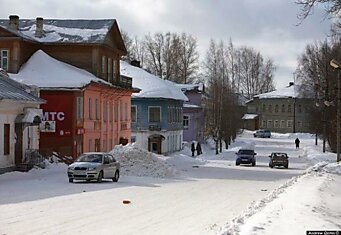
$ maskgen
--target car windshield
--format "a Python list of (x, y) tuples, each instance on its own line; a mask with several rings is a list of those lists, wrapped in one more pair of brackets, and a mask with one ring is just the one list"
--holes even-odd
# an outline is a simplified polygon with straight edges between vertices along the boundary
[(287, 157), (287, 154), (283, 153), (273, 153), (272, 156), (275, 157)]
[(238, 154), (239, 152), (239, 154), (252, 155), (254, 154), (254, 151), (252, 150), (239, 150)]
[(87, 155), (82, 155), (75, 161), (78, 162), (89, 162), (98, 163), (102, 163), (102, 160), (103, 156), (99, 154), (85, 154)]

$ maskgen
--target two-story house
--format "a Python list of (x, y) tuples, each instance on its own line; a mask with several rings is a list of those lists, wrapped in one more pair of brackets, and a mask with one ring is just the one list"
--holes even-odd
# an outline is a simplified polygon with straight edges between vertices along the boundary
[(158, 77), (149, 73), (138, 66), (134, 66), (121, 60), (121, 74), (132, 77), (133, 79), (133, 86), (141, 89), (140, 93), (134, 94), (132, 96), (131, 116), (132, 122), (132, 142), (135, 142), (140, 147), (159, 154), (165, 154), (182, 149), (183, 133), (183, 102), (188, 100), (179, 87), (175, 86), (174, 83), (161, 79)]
[[(248, 114), (243, 117), (249, 117), (248, 122), (253, 121), (256, 128), (249, 128), (251, 129), (255, 129), (259, 128), (268, 129), (275, 132), (284, 133), (307, 132), (311, 131), (310, 120), (311, 120), (310, 116), (314, 103), (312, 92), (306, 89), (306, 87), (302, 85), (295, 85), (291, 82), (289, 86), (278, 90), (253, 96), (253, 99), (247, 102)], [(253, 126), (249, 122), (248, 126)]]
[(54, 151), (64, 155), (76, 156), (83, 152), (96, 151), (110, 151), (114, 145), (121, 143), (127, 143), (130, 138), (129, 118), (130, 114), (130, 99), (123, 100), (118, 97), (126, 95), (128, 91), (116, 87), (110, 83), (101, 79), (86, 71), (57, 60), (51, 57), (39, 49), (22, 67), (18, 74), (10, 74), (11, 78), (24, 83), (40, 87), (40, 96), (49, 102), (40, 106), (44, 110), (42, 123), (40, 129), (41, 133), (40, 148), (42, 153), (49, 154)]
[(204, 120), (205, 114), (205, 110), (203, 106), (203, 99), (205, 95), (204, 84), (176, 84), (184, 93), (187, 96), (188, 100), (187, 102), (184, 102), (183, 113), (183, 124), (184, 128), (183, 135), (183, 140), (188, 142), (195, 141), (203, 142), (204, 138), (205, 126)]
[[(58, 151), (62, 154), (75, 156), (84, 151), (107, 151), (114, 145), (121, 143), (127, 143), (130, 139), (130, 107), (131, 95), (133, 91), (131, 78), (120, 76), (119, 60), (122, 55), (127, 53), (116, 20), (111, 19), (103, 20), (55, 20), (39, 18), (32, 20), (22, 20), (17, 16), (13, 15), (7, 20), (0, 20), (0, 55), (1, 67), (12, 74), (21, 73), (20, 78), (26, 80), (21, 75), (26, 73), (21, 68), (28, 59), (41, 56), (45, 53), (57, 60), (56, 64), (64, 62), (68, 64), (57, 78), (53, 71), (44, 71), (45, 77), (52, 77), (43, 81), (51, 81), (45, 86), (41, 86), (41, 97), (47, 100), (47, 104), (42, 106), (44, 113), (44, 121), (51, 125), (55, 124), (53, 131), (42, 128), (41, 139), (41, 147), (45, 152)], [(88, 83), (72, 88), (72, 80), (78, 81), (86, 71), (95, 77), (104, 81), (106, 83)], [(68, 71), (67, 66), (74, 66), (84, 71), (77, 73), (72, 73), (73, 67)], [(37, 76), (44, 66), (38, 66), (32, 70), (39, 71), (33, 75)], [(72, 127), (61, 125), (62, 120), (65, 123), (72, 123)], [(39, 63), (44, 64), (41, 58)], [(114, 115), (105, 115), (110, 112)], [(66, 85), (61, 84), (62, 80)], [(30, 72), (25, 75), (30, 76)], [(35, 54), (38, 50), (42, 51)]]
[(22, 163), (28, 161), (34, 151), (39, 150), (39, 132), (38, 128), (42, 117), (42, 111), (38, 106), (46, 101), (39, 98), (37, 93), (37, 89), (22, 84), (12, 80), (8, 76), (1, 68), (0, 70), (0, 151), (0, 172), (14, 169)]

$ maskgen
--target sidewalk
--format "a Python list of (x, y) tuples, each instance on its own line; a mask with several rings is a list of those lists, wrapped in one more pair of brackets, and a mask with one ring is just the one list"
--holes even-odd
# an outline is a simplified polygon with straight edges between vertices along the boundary
[(243, 234), (247, 235), (252, 234), (289, 234), (298, 235), (305, 234), (309, 230), (341, 230), (341, 165), (334, 163), (330, 164), (324, 163), (320, 163), (311, 168), (309, 172), (298, 178), (290, 185), (284, 189), (284, 191), (279, 193), (277, 197), (272, 200), (267, 200), (260, 206), (246, 213), (242, 216), (234, 220), (223, 234)]

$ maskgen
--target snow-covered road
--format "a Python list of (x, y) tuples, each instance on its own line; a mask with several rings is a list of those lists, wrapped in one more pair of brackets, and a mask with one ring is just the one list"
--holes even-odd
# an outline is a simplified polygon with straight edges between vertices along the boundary
[[(27, 173), (12, 172), (0, 176), (0, 234), (123, 234), (217, 234), (224, 225), (247, 209), (249, 205), (261, 199), (293, 177), (301, 175), (308, 166), (303, 145), (310, 145), (314, 142), (312, 138), (301, 139), (302, 147), (299, 151), (294, 149), (293, 139), (285, 136), (279, 136), (269, 139), (254, 139), (247, 132), (235, 142), (230, 149), (216, 156), (213, 150), (205, 148), (202, 158), (193, 159), (188, 157), (189, 153), (188, 149), (164, 159), (180, 173), (170, 178), (162, 178), (123, 176), (117, 184), (109, 181), (100, 184), (79, 182), (72, 184), (68, 183), (65, 171), (67, 167), (59, 165), (51, 165), (49, 169), (41, 170), (34, 170)], [(257, 159), (257, 167), (241, 166), (235, 166), (235, 151), (246, 141), (255, 141), (256, 145)], [(290, 157), (290, 169), (268, 169), (268, 155), (273, 151), (281, 151), (288, 152)], [(122, 204), (125, 199), (131, 200), (131, 204)]]

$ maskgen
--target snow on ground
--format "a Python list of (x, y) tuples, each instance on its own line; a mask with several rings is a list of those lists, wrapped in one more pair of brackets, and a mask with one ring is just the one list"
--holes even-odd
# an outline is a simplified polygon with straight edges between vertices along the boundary
[[(336, 154), (330, 153), (321, 153), (321, 146), (315, 146), (310, 144), (303, 147), (303, 155), (298, 155), (299, 158), (305, 158), (309, 163), (309, 165), (316, 164), (310, 167), (301, 175), (294, 177), (273, 191), (263, 199), (252, 205), (240, 215), (231, 220), (220, 233), (225, 235), (234, 234), (304, 234), (309, 230), (341, 230), (341, 205), (339, 201), (341, 197), (341, 164), (335, 162), (336, 158)], [(302, 139), (308, 140), (309, 136), (305, 134), (294, 135), (290, 134), (288, 139), (294, 139), (297, 135)], [(282, 139), (283, 135), (276, 135)]]
[[(49, 164), (46, 169), (34, 169), (27, 173), (13, 172), (0, 175), (0, 234), (90, 234), (94, 233), (107, 234), (248, 234), (299, 234), (308, 229), (340, 229), (341, 208), (337, 201), (341, 195), (339, 186), (341, 182), (340, 167), (335, 163), (335, 154), (321, 153), (321, 146), (314, 146), (314, 136), (305, 134), (294, 134), (282, 135), (274, 133), (272, 138), (268, 139), (253, 138), (252, 132), (244, 131), (229, 148), (216, 155), (209, 145), (202, 145), (203, 155), (192, 157), (187, 143), (182, 151), (166, 156), (155, 155), (130, 145), (124, 147), (118, 146), (112, 151), (123, 167), (120, 182), (105, 181), (99, 184), (79, 181), (72, 184), (68, 183), (65, 164)], [(255, 144), (257, 163), (255, 167), (243, 166), (235, 166), (235, 152), (245, 144), (251, 142)], [(289, 153), (289, 169), (268, 168), (268, 155), (273, 151), (281, 151)], [(298, 135), (301, 140), (301, 149), (295, 149), (294, 140)], [(314, 165), (318, 159), (329, 160)], [(127, 199), (132, 203), (127, 205), (121, 202)]]

